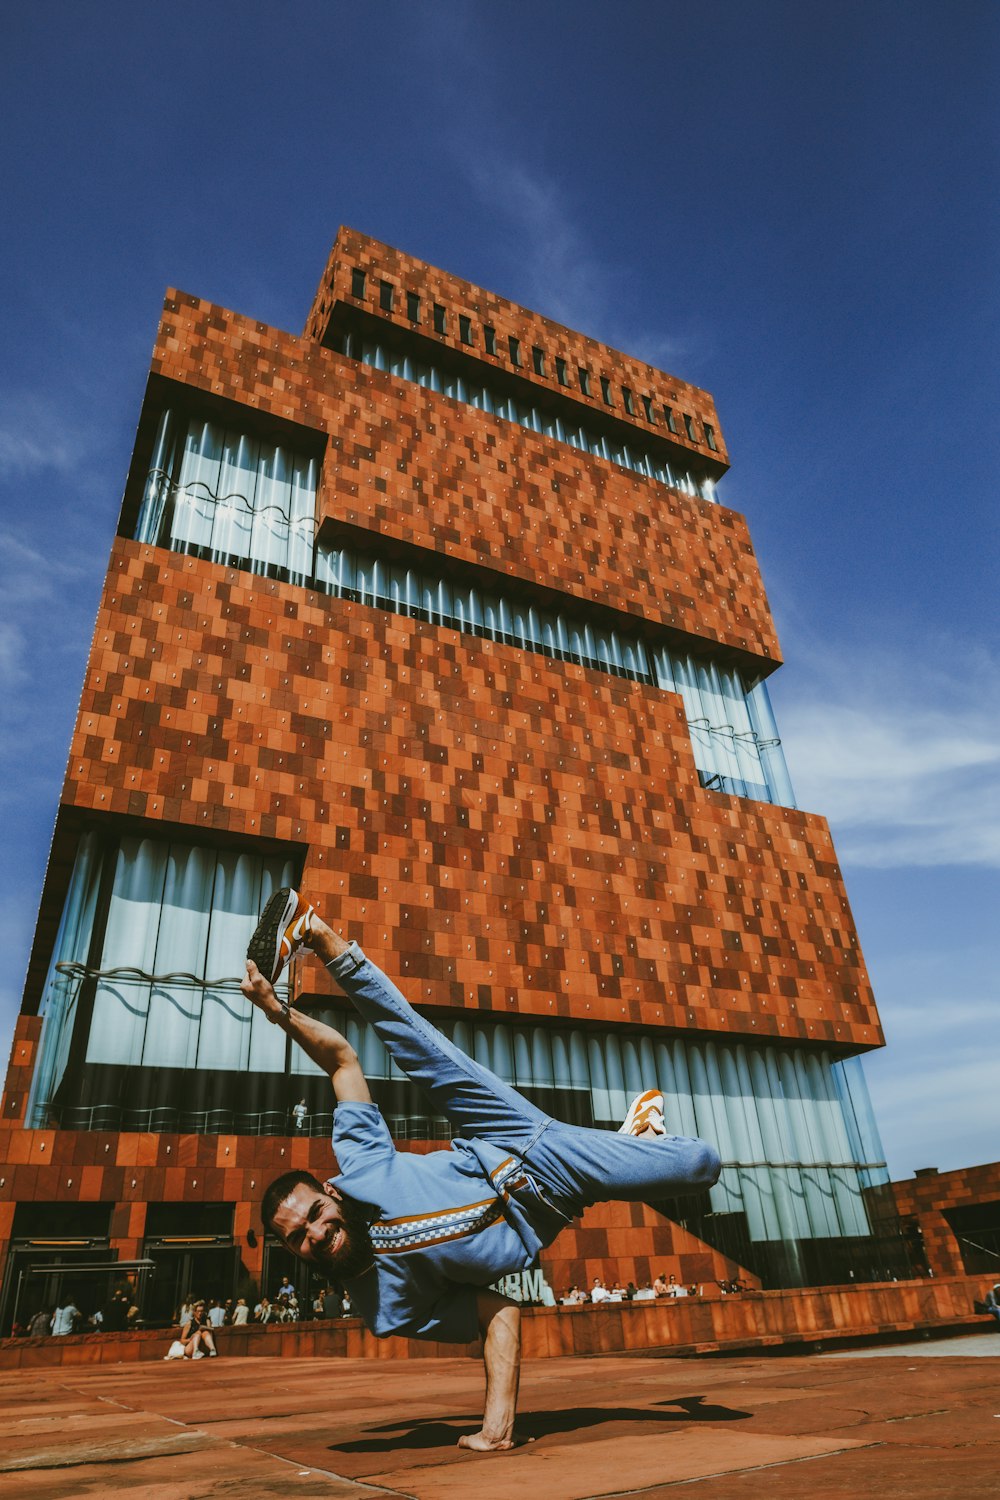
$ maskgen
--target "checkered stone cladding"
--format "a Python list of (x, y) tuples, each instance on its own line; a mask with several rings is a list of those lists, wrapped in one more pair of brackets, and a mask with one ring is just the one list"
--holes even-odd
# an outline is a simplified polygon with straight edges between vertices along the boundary
[[(327, 336), (336, 310), (350, 304), (377, 315), (380, 321), (408, 331), (416, 327), (436, 344), (460, 354), (473, 354), (485, 370), (512, 370), (510, 338), (519, 344), (518, 376), (539, 390), (567, 392), (583, 407), (605, 415), (609, 409), (626, 416), (634, 430), (663, 435), (667, 408), (676, 413), (671, 435), (678, 447), (714, 460), (713, 467), (722, 470), (729, 464), (711, 394), (638, 360), (383, 243), (342, 226), (337, 236), (305, 326), (304, 337), (322, 341)], [(353, 296), (353, 278), (357, 269), (365, 274), (365, 297)], [(420, 311), (416, 324), (409, 314), (408, 293), (420, 298)], [(380, 289), (386, 281), (392, 289), (392, 309), (381, 306)], [(496, 351), (491, 354), (484, 344), (486, 327), (493, 329)], [(544, 374), (535, 370), (532, 355), (536, 347), (543, 353)], [(563, 358), (567, 377), (565, 385), (557, 380), (556, 359)], [(433, 311), (437, 305), (444, 314), (444, 329), (436, 329)], [(717, 446), (710, 450), (706, 440), (705, 422), (711, 425)], [(578, 371), (589, 373), (589, 395), (581, 390)], [(602, 375), (608, 377), (611, 401), (605, 402), (601, 384)], [(462, 314), (468, 321), (471, 344), (462, 339)], [(643, 397), (649, 395), (655, 420), (648, 420)], [(624, 412), (625, 389), (631, 392), (633, 412)], [(694, 437), (689, 437), (682, 414), (692, 416)]]
[(718, 646), (727, 656), (766, 674), (780, 659), (778, 643), (744, 517), (723, 507), (676, 490), (407, 381), (186, 295), (170, 292), (153, 354), (152, 373), (325, 435), (319, 495), (320, 522), (372, 533), (383, 545), (400, 542), (608, 608)]
[[(882, 1042), (877, 1016), (826, 823), (819, 817), (701, 789), (680, 699), (668, 692), (120, 538), (114, 546), (72, 747), (64, 801), (78, 807), (308, 846), (303, 879), (327, 914), (360, 942), (415, 1001), (602, 1024), (624, 1023), (866, 1047)], [(303, 983), (322, 993), (327, 976), (310, 962)]]

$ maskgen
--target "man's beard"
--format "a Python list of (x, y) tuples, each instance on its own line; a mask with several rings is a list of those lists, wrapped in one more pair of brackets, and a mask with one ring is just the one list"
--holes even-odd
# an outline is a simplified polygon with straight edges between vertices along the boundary
[(341, 1278), (350, 1278), (369, 1268), (373, 1258), (369, 1219), (364, 1209), (357, 1201), (345, 1196), (340, 1199), (341, 1226), (344, 1232), (344, 1243), (334, 1256), (322, 1255), (322, 1264)]

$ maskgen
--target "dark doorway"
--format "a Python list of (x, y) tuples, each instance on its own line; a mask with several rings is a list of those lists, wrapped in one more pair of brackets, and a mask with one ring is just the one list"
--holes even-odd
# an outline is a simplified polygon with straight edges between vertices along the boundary
[(73, 1332), (95, 1332), (100, 1328), (90, 1322), (93, 1313), (106, 1309), (114, 1291), (121, 1287), (127, 1291), (130, 1305), (143, 1309), (145, 1285), (149, 1268), (144, 1262), (117, 1262), (116, 1253), (105, 1246), (77, 1249), (61, 1246), (41, 1247), (37, 1245), (13, 1246), (8, 1257), (4, 1288), (3, 1333), (10, 1334), (15, 1326), (24, 1327), (37, 1311), (49, 1311), (72, 1302), (81, 1315)]
[(189, 1293), (209, 1304), (215, 1297), (223, 1301), (236, 1298), (243, 1274), (239, 1259), (239, 1248), (233, 1244), (169, 1243), (148, 1238), (144, 1246), (144, 1254), (154, 1263), (146, 1298), (144, 1326), (169, 1327), (176, 1323), (180, 1307)]
[(283, 1277), (287, 1276), (294, 1288), (298, 1304), (298, 1320), (303, 1321), (313, 1318), (313, 1303), (316, 1297), (326, 1289), (327, 1280), (293, 1254), (275, 1237), (268, 1235), (265, 1241), (263, 1263), (262, 1294), (274, 1304)]

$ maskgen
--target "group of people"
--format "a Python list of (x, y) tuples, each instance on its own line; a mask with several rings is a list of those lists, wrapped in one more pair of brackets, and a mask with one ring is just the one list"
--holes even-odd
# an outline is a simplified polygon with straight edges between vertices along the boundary
[(650, 1283), (648, 1279), (638, 1286), (630, 1280), (625, 1286), (616, 1279), (609, 1288), (600, 1276), (595, 1276), (589, 1291), (582, 1289), (575, 1283), (559, 1301), (564, 1306), (641, 1301), (651, 1301), (659, 1298), (696, 1297), (702, 1295), (703, 1289), (699, 1284), (683, 1285), (678, 1283), (673, 1273), (668, 1274), (663, 1272)]
[[(252, 1323), (263, 1325), (297, 1322), (303, 1315), (295, 1287), (285, 1275), (273, 1298), (262, 1296), (251, 1309), (246, 1297), (223, 1299), (215, 1298), (208, 1302), (189, 1293), (178, 1310), (176, 1321), (180, 1335), (172, 1343), (166, 1359), (217, 1357), (216, 1334), (223, 1327), (240, 1327)], [(328, 1284), (312, 1301), (312, 1316), (317, 1319), (353, 1316), (348, 1292)]]
[(133, 1301), (128, 1288), (118, 1287), (103, 1307), (96, 1307), (86, 1317), (79, 1309), (72, 1297), (65, 1298), (55, 1307), (41, 1307), (31, 1316), (26, 1325), (16, 1326), (13, 1332), (36, 1338), (87, 1332), (115, 1332), (124, 1331), (135, 1326), (139, 1316), (139, 1307)]
[[(263, 1296), (254, 1308), (253, 1321), (265, 1324), (274, 1323), (287, 1323), (299, 1321), (303, 1314), (297, 1291), (286, 1275), (272, 1300)], [(332, 1284), (328, 1284), (314, 1295), (311, 1302), (311, 1314), (314, 1319), (327, 1319), (353, 1316), (351, 1300), (347, 1291)]]
[[(574, 1283), (560, 1299), (560, 1305), (598, 1304), (607, 1302), (646, 1301), (661, 1299), (696, 1298), (704, 1295), (703, 1284), (684, 1284), (678, 1281), (675, 1274), (663, 1271), (651, 1283), (648, 1279), (638, 1286), (631, 1280), (623, 1287), (620, 1281), (614, 1281), (609, 1289), (601, 1277), (595, 1277), (589, 1292)], [(748, 1289), (746, 1283), (738, 1279), (719, 1279), (715, 1282), (723, 1296), (739, 1294)]]

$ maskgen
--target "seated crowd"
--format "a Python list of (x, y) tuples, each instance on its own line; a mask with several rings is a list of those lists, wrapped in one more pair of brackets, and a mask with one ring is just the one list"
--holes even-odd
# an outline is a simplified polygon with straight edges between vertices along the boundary
[[(658, 1299), (695, 1298), (703, 1296), (704, 1289), (702, 1285), (694, 1284), (685, 1285), (678, 1282), (675, 1274), (663, 1271), (651, 1283), (648, 1279), (639, 1286), (630, 1280), (624, 1287), (617, 1279), (608, 1287), (600, 1276), (595, 1276), (589, 1291), (582, 1289), (576, 1284), (572, 1285), (560, 1299), (560, 1305), (567, 1306), (590, 1304), (651, 1301)], [(738, 1282), (718, 1281), (717, 1284), (724, 1295), (744, 1290), (744, 1285)]]
[[(272, 1298), (262, 1295), (251, 1308), (246, 1298), (214, 1299), (209, 1304), (189, 1293), (177, 1313), (179, 1334), (166, 1358), (198, 1358), (217, 1355), (215, 1336), (219, 1329), (244, 1326), (250, 1323), (265, 1325), (298, 1322), (304, 1317), (297, 1291), (286, 1275)], [(314, 1320), (353, 1316), (348, 1293), (329, 1285), (313, 1297), (309, 1314)]]

